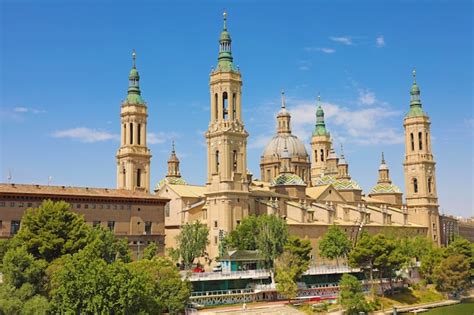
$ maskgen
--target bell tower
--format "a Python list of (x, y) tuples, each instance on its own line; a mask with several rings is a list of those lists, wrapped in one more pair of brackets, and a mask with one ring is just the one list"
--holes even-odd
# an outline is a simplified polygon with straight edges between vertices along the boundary
[(150, 161), (152, 156), (146, 144), (147, 108), (146, 104), (141, 95), (139, 84), (140, 77), (136, 67), (136, 54), (134, 50), (132, 54), (133, 65), (129, 75), (129, 85), (127, 98), (122, 102), (121, 109), (121, 145), (116, 155), (117, 163), (117, 189), (139, 190), (149, 192), (150, 190)]
[(321, 106), (320, 96), (318, 94), (318, 105), (316, 113), (316, 123), (315, 128), (312, 135), (311, 142), (311, 177), (313, 181), (318, 177), (323, 175), (326, 173), (327, 169), (326, 161), (331, 149), (331, 141), (330, 134), (327, 130), (325, 125), (324, 116), (324, 112)]
[(430, 130), (430, 121), (428, 116), (423, 110), (420, 98), (420, 90), (416, 82), (416, 73), (413, 69), (413, 84), (410, 93), (411, 97), (410, 102), (410, 110), (404, 119), (405, 141), (405, 153), (404, 172), (405, 178), (406, 200), (410, 218), (412, 222), (428, 227), (428, 235), (434, 242), (439, 244), (440, 239), (438, 202), (436, 188), (435, 163), (432, 152)]
[(210, 121), (206, 135), (208, 161), (207, 184), (207, 222), (210, 229), (210, 246), (209, 253), (212, 258), (218, 255), (217, 249), (220, 241), (225, 234), (233, 230), (248, 213), (248, 194), (246, 147), (248, 134), (245, 129), (242, 118), (241, 99), (242, 78), (239, 70), (233, 63), (230, 34), (227, 30), (227, 14), (223, 12), (224, 23), (219, 42), (219, 49), (218, 64), (210, 73), (210, 100), (211, 110)]

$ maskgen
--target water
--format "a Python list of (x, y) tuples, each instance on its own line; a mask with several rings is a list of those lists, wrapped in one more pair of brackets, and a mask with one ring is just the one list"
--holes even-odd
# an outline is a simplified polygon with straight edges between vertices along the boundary
[(462, 303), (454, 305), (447, 306), (431, 309), (429, 311), (421, 313), (419, 314), (428, 315), (474, 315), (474, 298), (469, 299), (465, 300)]

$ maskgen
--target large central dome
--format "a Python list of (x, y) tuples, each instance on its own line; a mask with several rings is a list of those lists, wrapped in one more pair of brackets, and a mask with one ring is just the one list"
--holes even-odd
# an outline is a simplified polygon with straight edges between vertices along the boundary
[(308, 154), (304, 145), (297, 137), (291, 134), (278, 134), (272, 138), (265, 148), (263, 154), (263, 158), (280, 157), (285, 147), (285, 142), (287, 149), (288, 153), (291, 158), (298, 157), (303, 158), (307, 158)]

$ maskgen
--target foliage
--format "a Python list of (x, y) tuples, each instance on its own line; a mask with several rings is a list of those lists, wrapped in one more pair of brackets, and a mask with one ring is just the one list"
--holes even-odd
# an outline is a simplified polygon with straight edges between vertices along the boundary
[(8, 284), (2, 283), (4, 284), (0, 284), (0, 314), (27, 314), (42, 315), (47, 313), (49, 306), (48, 300), (44, 297), (40, 295), (33, 295), (34, 289), (32, 285), (28, 283), (23, 285), (19, 290)]
[(242, 220), (235, 230), (230, 232), (227, 238), (228, 246), (233, 249), (244, 250), (257, 250), (257, 242), (256, 237), (259, 233), (258, 224), (259, 218), (254, 215), (250, 215)]
[(116, 238), (113, 232), (109, 230), (99, 226), (92, 229), (88, 237), (88, 243), (86, 247), (90, 250), (94, 252), (94, 256), (104, 259), (107, 263), (111, 263), (117, 260), (120, 260), (124, 262), (131, 262), (131, 254), (128, 245), (127, 239), (120, 239)]
[(0, 239), (0, 272), (2, 266), (3, 258), (6, 252), (8, 251), (9, 247), (9, 240), (7, 239)]
[(10, 248), (5, 255), (3, 261), (3, 275), (5, 283), (17, 289), (21, 288), (25, 284), (32, 284), (33, 295), (41, 291), (45, 281), (44, 274), (47, 264), (44, 260), (35, 260), (32, 254), (28, 253), (24, 247)]
[(456, 255), (463, 255), (467, 258), (470, 265), (470, 271), (471, 277), (474, 277), (474, 243), (472, 243), (460, 236), (455, 236), (454, 241), (450, 243), (446, 249), (445, 254), (444, 252), (445, 257)]
[(339, 302), (346, 310), (346, 314), (359, 314), (359, 312), (367, 312), (372, 310), (364, 295), (362, 286), (359, 280), (355, 276), (348, 274), (344, 274), (341, 278), (339, 285), (340, 285)]
[(151, 260), (142, 260), (131, 264), (131, 267), (139, 273), (147, 275), (145, 291), (146, 296), (150, 298), (148, 312), (161, 314), (160, 313), (167, 311), (172, 314), (184, 309), (191, 293), (191, 286), (189, 282), (182, 280), (178, 270), (170, 260), (162, 257), (155, 257)]
[(12, 247), (25, 246), (28, 252), (32, 254), (35, 258), (43, 259), (49, 262), (65, 254), (74, 253), (81, 249), (87, 244), (89, 229), (82, 216), (70, 210), (70, 205), (64, 201), (54, 202), (50, 200), (46, 200), (37, 208), (27, 210), (22, 218), (22, 225), (20, 230), (16, 236), (12, 239)]
[(346, 234), (340, 228), (333, 224), (324, 235), (319, 243), (319, 249), (321, 257), (332, 259), (336, 259), (338, 264), (338, 258), (344, 257), (348, 254), (351, 249), (351, 243)]
[(256, 240), (257, 248), (262, 256), (267, 267), (272, 267), (275, 259), (282, 254), (288, 238), (288, 231), (286, 223), (284, 220), (274, 215), (262, 215), (258, 217), (258, 226), (259, 232)]
[(176, 255), (179, 255), (183, 262), (186, 269), (190, 269), (195, 259), (204, 256), (206, 248), (209, 243), (208, 235), (209, 231), (208, 227), (198, 221), (192, 223), (187, 223), (181, 227), (181, 230), (179, 234), (176, 238), (177, 244)]
[(443, 259), (440, 264), (435, 271), (435, 278), (437, 289), (442, 292), (451, 293), (460, 293), (469, 287), (470, 283), (470, 266), (467, 257), (463, 255), (459, 255), (449, 256)]
[(130, 269), (128, 265), (119, 260), (109, 264), (104, 259), (96, 257), (93, 248), (87, 248), (67, 258), (63, 266), (53, 276), (53, 288), (51, 292), (51, 309), (53, 313), (64, 313), (115, 314), (138, 314), (147, 304), (147, 299), (145, 295), (146, 275), (138, 273)]
[(302, 274), (307, 271), (310, 263), (312, 247), (310, 241), (308, 240), (301, 239), (295, 236), (290, 236), (287, 242), (284, 247), (284, 251), (278, 260), (280, 265), (293, 270), (294, 278), (295, 280), (301, 277)]
[(277, 283), (276, 286), (277, 292), (289, 300), (296, 298), (298, 290), (296, 282), (294, 280), (295, 276), (294, 271), (290, 268), (277, 268), (276, 278), (275, 279)]
[(421, 275), (427, 283), (434, 283), (435, 279), (435, 271), (436, 267), (440, 264), (443, 258), (444, 254), (444, 249), (432, 247), (425, 255), (421, 257), (420, 266), (419, 270)]
[(415, 289), (413, 285), (412, 287), (406, 288), (397, 288), (394, 293), (389, 296), (379, 298), (382, 303), (384, 307), (389, 308), (395, 305), (408, 305), (428, 303), (432, 302), (436, 302), (444, 300), (443, 295), (438, 292), (431, 286), (427, 287), (423, 285), (421, 288)]
[(411, 258), (415, 258), (416, 260), (421, 261), (425, 256), (430, 254), (430, 252), (433, 248), (433, 242), (425, 236), (422, 236), (418, 235), (412, 238), (406, 238), (402, 241), (407, 243), (407, 248), (406, 255)]
[(155, 242), (152, 242), (146, 247), (143, 253), (143, 258), (146, 259), (150, 260), (154, 258), (156, 256), (158, 249), (158, 248)]

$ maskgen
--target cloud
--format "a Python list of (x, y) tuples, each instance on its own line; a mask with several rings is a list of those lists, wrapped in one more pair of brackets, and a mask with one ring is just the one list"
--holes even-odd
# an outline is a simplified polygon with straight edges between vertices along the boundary
[(179, 138), (178, 134), (174, 132), (164, 133), (166, 132), (160, 132), (156, 133), (150, 132), (148, 133), (147, 134), (147, 143), (150, 144), (161, 144), (174, 139)]
[(375, 95), (376, 94), (368, 90), (359, 89), (359, 92), (358, 103), (362, 105), (371, 105), (375, 104), (377, 100)]
[(107, 131), (97, 130), (99, 129), (93, 129), (85, 127), (79, 127), (75, 128), (63, 130), (59, 130), (52, 133), (51, 136), (55, 138), (67, 138), (79, 141), (85, 143), (89, 143), (102, 142), (111, 140), (118, 141), (120, 138), (118, 134), (114, 134)]
[(352, 45), (353, 43), (351, 38), (347, 36), (337, 37), (334, 36), (330, 37), (330, 39), (335, 42), (345, 45)]
[(260, 149), (265, 147), (269, 142), (274, 135), (272, 134), (261, 134), (251, 138), (250, 139), (248, 147), (250, 149)]
[(385, 41), (383, 36), (381, 35), (377, 37), (376, 38), (376, 47), (381, 48), (385, 46)]
[(18, 113), (29, 113), (36, 114), (43, 113), (46, 111), (33, 108), (31, 108), (19, 106), (13, 108), (13, 112)]
[(335, 52), (336, 50), (332, 48), (322, 47), (308, 47), (304, 49), (309, 52), (321, 52), (327, 54), (331, 54)]

